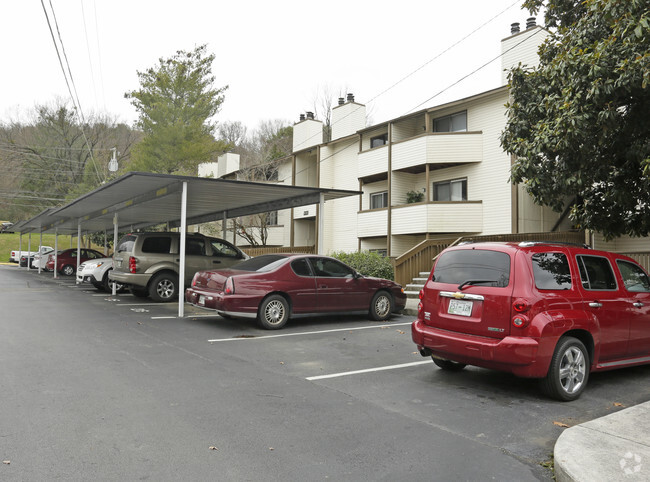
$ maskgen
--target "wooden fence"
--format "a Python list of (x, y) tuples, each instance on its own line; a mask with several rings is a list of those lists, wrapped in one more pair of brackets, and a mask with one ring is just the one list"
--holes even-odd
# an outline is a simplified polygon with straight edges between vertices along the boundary
[(461, 242), (474, 241), (510, 242), (533, 241), (562, 242), (584, 244), (585, 238), (584, 232), (572, 232), (553, 232), (509, 234), (476, 236), (466, 236), (459, 238), (455, 238), (432, 240), (425, 240), (394, 260), (395, 276), (395, 281), (403, 286), (409, 283), (422, 272), (429, 272), (432, 267), (434, 258), (438, 256), (443, 249)]
[(241, 247), (239, 248), (248, 255), (252, 257), (259, 256), (265, 254), (290, 253), (315, 254), (315, 246), (285, 247), (268, 247), (264, 246), (262, 247)]

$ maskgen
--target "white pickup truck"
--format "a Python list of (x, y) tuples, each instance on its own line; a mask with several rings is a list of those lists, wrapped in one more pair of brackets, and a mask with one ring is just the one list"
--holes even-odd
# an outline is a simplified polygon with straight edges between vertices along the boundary
[(41, 254), (45, 252), (53, 250), (53, 248), (49, 246), (41, 246), (39, 251), (27, 251), (13, 250), (11, 251), (10, 262), (19, 263), (21, 256), (32, 257), (36, 254), (41, 253)]

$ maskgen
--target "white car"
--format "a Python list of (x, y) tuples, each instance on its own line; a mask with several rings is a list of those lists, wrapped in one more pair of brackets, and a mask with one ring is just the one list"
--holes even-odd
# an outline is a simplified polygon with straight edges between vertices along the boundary
[(52, 249), (34, 255), (30, 266), (34, 269), (38, 269), (40, 265), (41, 270), (47, 271), (46, 265), (48, 260), (49, 255), (55, 251)]
[[(76, 277), (76, 284), (87, 282), (91, 283), (95, 288), (108, 292), (112, 292), (113, 281), (108, 279), (108, 274), (113, 268), (113, 258), (101, 258), (85, 261), (79, 266)], [(119, 292), (124, 290), (124, 286), (117, 282), (116, 287), (116, 291)]]

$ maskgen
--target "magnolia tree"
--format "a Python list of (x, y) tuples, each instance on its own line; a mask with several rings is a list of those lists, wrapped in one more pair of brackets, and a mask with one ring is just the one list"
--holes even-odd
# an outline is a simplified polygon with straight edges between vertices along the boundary
[(570, 217), (577, 226), (600, 232), (608, 239), (622, 235), (647, 236), (650, 230), (650, 89), (650, 11), (647, 0), (526, 0), (523, 5), (534, 15), (544, 8), (546, 25), (552, 32), (540, 49), (540, 65), (533, 70), (519, 66), (510, 71), (511, 99), (507, 106), (508, 122), (500, 140), (504, 149), (517, 157), (511, 172), (511, 182), (523, 184), (538, 204), (549, 206), (559, 212), (568, 208)]

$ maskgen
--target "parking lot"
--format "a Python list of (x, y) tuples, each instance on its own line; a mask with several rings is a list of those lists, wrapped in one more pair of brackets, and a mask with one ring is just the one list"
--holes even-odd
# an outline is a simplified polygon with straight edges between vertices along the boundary
[(76, 285), (73, 278), (53, 279), (52, 274), (29, 272), (14, 265), (0, 265), (0, 360), (2, 364), (0, 418), (0, 480), (90, 479), (115, 480), (440, 480), (552, 480), (550, 466), (554, 442), (566, 428), (650, 399), (650, 366), (593, 374), (588, 389), (577, 402), (558, 403), (542, 396), (535, 382), (488, 370), (470, 367), (459, 373), (443, 372), (417, 353), (410, 335), (411, 316), (393, 316), (389, 322), (370, 322), (362, 316), (292, 320), (282, 331), (261, 331), (253, 320), (228, 320), (186, 304), (186, 318), (177, 318), (177, 305), (154, 303), (127, 295), (110, 296), (87, 285)]

